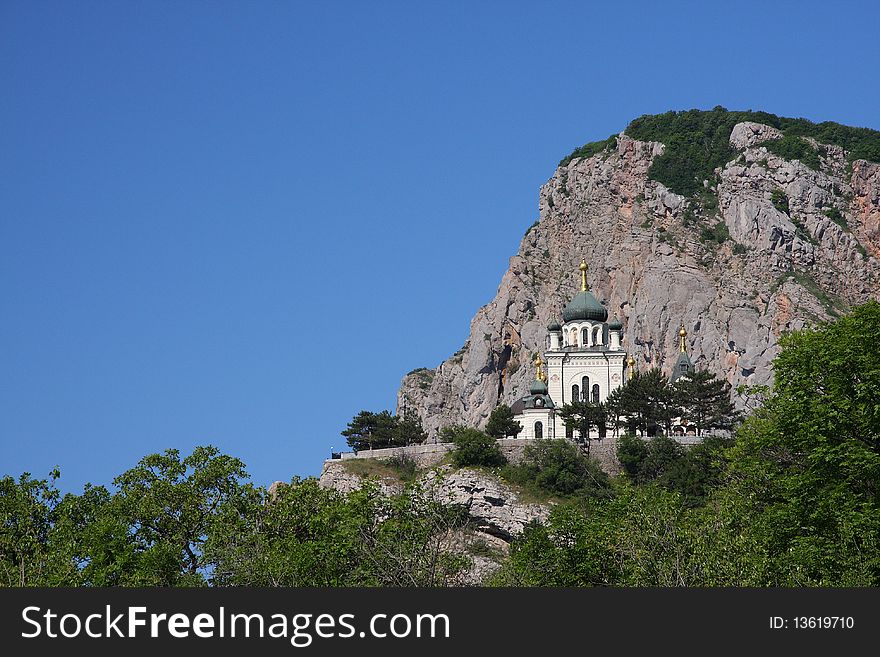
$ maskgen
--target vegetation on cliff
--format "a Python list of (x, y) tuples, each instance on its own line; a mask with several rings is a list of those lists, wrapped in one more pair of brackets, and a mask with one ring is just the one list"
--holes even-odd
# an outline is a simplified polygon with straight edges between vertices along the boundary
[[(558, 501), (546, 523), (533, 523), (511, 546), (510, 555), (493, 579), (494, 584), (532, 586), (879, 586), (880, 578), (880, 364), (869, 347), (880, 342), (880, 304), (871, 301), (831, 324), (786, 335), (775, 368), (775, 384), (730, 441), (713, 439), (686, 450), (664, 437), (622, 439), (619, 456), (625, 472), (611, 481), (566, 441), (545, 441), (531, 451), (520, 465), (500, 469), (501, 475), (552, 494)], [(471, 558), (455, 546), (458, 533), (469, 526), (463, 507), (443, 504), (422, 493), (417, 482), (398, 495), (383, 495), (371, 482), (348, 494), (320, 488), (315, 480), (298, 480), (268, 490), (252, 485), (240, 460), (203, 446), (186, 457), (174, 450), (148, 456), (114, 480), (112, 488), (88, 485), (80, 495), (60, 495), (55, 485), (57, 471), (44, 481), (25, 475), (0, 479), (0, 586), (169, 586), (244, 585), (331, 586), (362, 585), (437, 586), (459, 584)], [(483, 436), (462, 429), (476, 446), (486, 442)]]
[[(704, 181), (714, 179), (714, 169), (734, 159), (737, 151), (730, 145), (729, 138), (733, 127), (739, 122), (754, 122), (772, 126), (783, 132), (783, 139), (765, 142), (769, 150), (787, 159), (798, 159), (815, 170), (819, 168), (819, 157), (817, 151), (800, 137), (811, 137), (820, 143), (840, 146), (849, 152), (850, 161), (857, 158), (880, 163), (880, 131), (867, 128), (852, 127), (829, 121), (815, 123), (803, 118), (788, 118), (761, 111), (730, 111), (718, 105), (711, 110), (672, 111), (656, 115), (645, 115), (634, 120), (624, 130), (625, 134), (637, 140), (662, 142), (666, 147), (664, 153), (655, 158), (648, 175), (675, 192), (692, 198), (704, 189)], [(616, 145), (616, 136), (606, 140), (589, 143), (575, 150), (560, 162), (560, 166), (565, 166), (574, 158), (589, 157)]]

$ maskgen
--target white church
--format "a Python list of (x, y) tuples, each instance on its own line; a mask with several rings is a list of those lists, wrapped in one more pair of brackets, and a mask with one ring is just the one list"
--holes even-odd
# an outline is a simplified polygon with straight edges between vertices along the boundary
[[(568, 430), (556, 411), (572, 401), (604, 402), (610, 393), (623, 384), (627, 366), (630, 379), (634, 374), (635, 360), (622, 349), (622, 323), (615, 317), (608, 323), (608, 311), (587, 289), (586, 277), (587, 265), (583, 260), (579, 267), (581, 275), (581, 289), (562, 312), (562, 325), (554, 319), (548, 326), (547, 349), (542, 360), (540, 356), (535, 360), (536, 378), (531, 385), (528, 395), (515, 402), (511, 407), (515, 419), (523, 428), (518, 438), (532, 439), (579, 438), (573, 430)], [(679, 332), (681, 347), (679, 357), (672, 374), (673, 381), (681, 375), (693, 371), (693, 365), (684, 348), (686, 334), (683, 327)]]

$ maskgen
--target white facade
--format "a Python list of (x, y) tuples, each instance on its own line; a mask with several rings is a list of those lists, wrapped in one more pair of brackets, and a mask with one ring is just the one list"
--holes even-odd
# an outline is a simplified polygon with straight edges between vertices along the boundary
[[(565, 320), (562, 324), (550, 322), (543, 360), (547, 367), (546, 377), (538, 366), (537, 387), (533, 384), (530, 394), (516, 402), (513, 407), (515, 418), (523, 428), (520, 438), (535, 438), (536, 422), (541, 422), (540, 428), (543, 438), (579, 437), (568, 432), (557, 411), (574, 400), (596, 403), (604, 402), (612, 391), (623, 385), (628, 354), (622, 349), (622, 324), (615, 319), (607, 321), (607, 311), (586, 289), (586, 264), (582, 262), (580, 268), (582, 280), (581, 290), (562, 312)], [(546, 381), (546, 390), (539, 384)], [(544, 407), (535, 408), (536, 403)]]

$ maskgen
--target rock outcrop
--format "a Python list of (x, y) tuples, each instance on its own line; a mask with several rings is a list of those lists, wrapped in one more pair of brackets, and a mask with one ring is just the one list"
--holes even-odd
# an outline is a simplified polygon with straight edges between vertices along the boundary
[[(715, 171), (715, 179), (704, 183), (718, 203), (718, 209), (702, 210), (649, 177), (651, 162), (665, 150), (663, 144), (618, 136), (616, 148), (561, 165), (539, 192), (539, 222), (526, 233), (493, 299), (475, 314), (465, 346), (435, 369), (420, 369), (403, 378), (397, 404), (417, 413), (432, 440), (441, 426), (458, 423), (482, 426), (497, 403), (511, 403), (527, 391), (534, 372), (529, 365), (533, 353), (544, 349), (547, 323), (557, 317), (578, 287), (577, 265), (583, 257), (589, 265), (588, 280), (592, 293), (624, 324), (624, 349), (635, 355), (639, 368), (670, 366), (677, 355), (677, 329), (682, 322), (687, 327), (690, 353), (698, 368), (707, 368), (733, 384), (767, 384), (772, 378), (771, 365), (782, 332), (833, 318), (851, 306), (880, 294), (880, 166), (859, 159), (850, 166), (841, 147), (821, 146), (821, 172), (776, 156), (760, 143), (781, 136), (774, 127), (753, 123), (739, 123), (729, 136), (737, 156)], [(719, 228), (723, 223), (732, 238), (722, 242), (701, 240), (701, 230)]]
[[(544, 522), (548, 517), (551, 509), (549, 504), (527, 503), (520, 500), (520, 495), (505, 483), (483, 471), (468, 469), (455, 470), (448, 466), (437, 466), (426, 471), (414, 482), (420, 494), (442, 503), (460, 505), (467, 509), (473, 526), (458, 532), (448, 547), (450, 551), (467, 554), (473, 563), (461, 582), (466, 585), (479, 585), (500, 567), (501, 562), (508, 553), (509, 544), (532, 521)], [(345, 461), (327, 461), (319, 480), (320, 486), (348, 493), (361, 487), (367, 479), (351, 471)], [(404, 486), (402, 482), (371, 476), (385, 495), (402, 493)], [(280, 482), (272, 485), (275, 490)]]

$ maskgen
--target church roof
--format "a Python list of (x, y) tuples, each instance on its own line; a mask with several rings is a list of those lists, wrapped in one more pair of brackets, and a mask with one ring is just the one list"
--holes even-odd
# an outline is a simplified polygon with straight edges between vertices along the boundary
[[(537, 408), (542, 409), (554, 409), (555, 405), (551, 398), (546, 394), (541, 395), (530, 395), (519, 399), (512, 404), (510, 408), (514, 416), (522, 414), (524, 410)], [(536, 402), (540, 399), (540, 403)]]
[(553, 318), (549, 323), (547, 327), (548, 331), (559, 331), (561, 330), (561, 326), (559, 322), (556, 318)]
[(532, 382), (530, 389), (530, 394), (535, 395), (547, 395), (547, 388), (546, 384), (542, 381), (537, 379)]
[(622, 324), (618, 318), (614, 316), (608, 326), (609, 330), (618, 330), (622, 329)]
[(694, 365), (687, 353), (683, 351), (681, 351), (670, 376), (670, 381), (674, 382), (684, 375), (692, 373), (694, 370)]
[(588, 291), (582, 290), (576, 294), (572, 300), (565, 308), (563, 312), (563, 320), (567, 322), (581, 320), (589, 320), (603, 322), (607, 321), (607, 309), (599, 303), (597, 299)]

